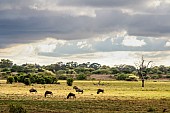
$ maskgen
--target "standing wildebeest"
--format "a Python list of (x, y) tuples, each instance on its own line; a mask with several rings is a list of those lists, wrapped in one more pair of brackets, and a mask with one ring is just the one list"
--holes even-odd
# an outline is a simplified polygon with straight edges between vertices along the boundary
[(104, 89), (97, 89), (97, 94), (101, 93), (100, 92), (104, 93)]
[(35, 92), (36, 94), (37, 90), (33, 88), (32, 87), (29, 91), (31, 94), (31, 92)]
[(67, 99), (72, 97), (75, 98), (76, 98), (75, 94), (70, 92), (67, 97)]
[(83, 90), (82, 90), (78, 88), (79, 89), (76, 89), (75, 88), (76, 92), (80, 93), (78, 92), (82, 92), (83, 95)]
[(50, 91), (46, 91), (45, 93), (45, 97), (50, 94), (52, 97), (53, 95), (54, 94)]

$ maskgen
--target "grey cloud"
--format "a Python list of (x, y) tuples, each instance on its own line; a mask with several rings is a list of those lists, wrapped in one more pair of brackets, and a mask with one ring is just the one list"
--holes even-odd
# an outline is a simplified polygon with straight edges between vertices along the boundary
[[(101, 0), (71, 0), (67, 1), (61, 0), (30, 0), (26, 1), (20, 0), (0, 0), (1, 6), (10, 6), (12, 8), (21, 7), (19, 8), (27, 7), (31, 5), (37, 4), (39, 5), (50, 4), (54, 4), (62, 6), (67, 6), (84, 7), (96, 7), (103, 8), (112, 7), (110, 8), (115, 7), (133, 7), (131, 8), (135, 7), (138, 8), (142, 6), (145, 6), (148, 2), (149, 1), (147, 0), (127, 0), (129, 1), (125, 0), (103, 0), (105, 1)], [(155, 0), (150, 0), (149, 2), (151, 2)]]
[(134, 6), (132, 7), (139, 5), (141, 6), (142, 5), (146, 4), (147, 0), (127, 0), (129, 1), (125, 0), (80, 0), (82, 1), (78, 0), (69, 0), (69, 2), (61, 0), (57, 0), (59, 1), (57, 3), (61, 5), (68, 6), (79, 6), (77, 7), (82, 6), (89, 7), (87, 6), (92, 7), (100, 7), (98, 8), (103, 7), (129, 7)]
[(169, 19), (170, 15), (154, 15), (150, 14), (152, 15), (135, 15), (131, 17), (131, 21), (130, 22), (127, 26), (128, 28), (127, 27), (128, 32), (130, 35), (147, 36), (159, 37), (160, 36), (168, 36), (170, 35), (169, 31), (170, 33), (170, 28)]
[[(2, 12), (0, 12), (0, 15), (4, 15), (0, 21), (0, 39), (6, 38), (4, 39), (6, 40), (10, 40), (11, 38), (15, 38), (17, 42), (17, 40), (22, 40), (27, 39), (28, 41), (30, 40), (34, 40), (41, 37), (41, 38), (48, 37), (59, 37), (63, 39), (71, 39), (82, 38), (75, 35), (77, 34), (81, 34), (81, 31), (85, 31), (86, 32), (88, 36), (90, 33), (90, 31), (88, 35), (88, 30), (90, 30), (86, 24), (87, 23), (89, 23), (89, 17), (81, 18), (75, 17), (68, 15), (64, 15), (56, 12), (44, 11), (38, 11), (25, 9), (23, 10), (17, 10)], [(12, 17), (8, 17), (9, 12)], [(16, 12), (20, 14), (16, 15), (15, 14)]]

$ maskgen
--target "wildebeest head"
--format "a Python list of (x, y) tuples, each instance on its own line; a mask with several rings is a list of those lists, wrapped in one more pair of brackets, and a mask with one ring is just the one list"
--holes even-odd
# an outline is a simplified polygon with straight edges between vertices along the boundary
[(52, 95), (54, 94), (50, 91), (46, 91), (45, 94), (45, 98), (48, 94)]
[(75, 98), (76, 98), (75, 94), (70, 92), (67, 97), (67, 99), (72, 97)]
[(79, 89), (76, 89), (75, 88), (76, 92), (80, 93), (78, 92), (82, 92), (83, 95), (83, 90), (82, 90), (78, 88)]
[(33, 92), (37, 92), (37, 90), (33, 88), (32, 87), (29, 91), (30, 93)]
[(97, 94), (101, 93), (100, 92), (104, 93), (104, 89), (97, 89)]
[(76, 86), (74, 86), (73, 89), (78, 89), (78, 87)]

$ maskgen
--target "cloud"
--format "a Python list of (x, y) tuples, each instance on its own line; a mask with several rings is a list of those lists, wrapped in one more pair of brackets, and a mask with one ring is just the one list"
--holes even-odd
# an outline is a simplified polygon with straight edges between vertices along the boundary
[(46, 39), (40, 42), (35, 44), (34, 46), (35, 46), (38, 52), (45, 52), (49, 53), (50, 52), (54, 52), (54, 50), (55, 50), (57, 46), (63, 46), (64, 45), (66, 41), (62, 40), (56, 40), (52, 38), (46, 38)]
[[(19, 56), (17, 55), (33, 56), (50, 57), (63, 57), (81, 54), (90, 54), (94, 53), (101, 52), (132, 51), (143, 51), (147, 52), (166, 51), (170, 50), (169, 41), (170, 31), (169, 14), (170, 8), (170, 4), (169, 0), (99, 0), (71, 0), (67, 1), (61, 0), (31, 0), (27, 1), (19, 0), (1, 0), (0, 9), (0, 52), (2, 57), (9, 56)], [(17, 50), (20, 47), (25, 48), (18, 51), (13, 52), (16, 45)], [(9, 51), (11, 52), (5, 52), (5, 50)]]
[[(130, 35), (134, 36), (157, 37), (166, 37), (170, 36), (169, 14), (170, 8), (168, 7), (170, 4), (165, 0), (160, 2), (156, 0), (140, 0), (142, 1), (136, 0), (105, 0), (107, 1), (100, 0), (96, 1), (96, 0), (90, 1), (92, 0), (73, 0), (69, 1), (57, 0), (58, 1), (51, 0), (45, 1), (47, 0), (31, 0), (24, 2), (21, 0), (13, 0), (12, 2), (8, 0), (1, 0), (0, 15), (0, 38), (1, 48), (5, 47), (12, 44), (23, 43), (27, 43), (43, 39), (47, 37), (52, 37), (58, 39), (68, 40), (83, 39), (92, 38), (98, 34), (108, 34), (115, 31), (121, 31), (125, 30)], [(151, 7), (154, 5), (156, 7)]]
[[(159, 48), (157, 51), (153, 51), (151, 47), (155, 44), (149, 46), (151, 50), (143, 51), (145, 50), (142, 51), (138, 49), (133, 49), (139, 47), (135, 47), (123, 46), (122, 43), (124, 39), (125, 38), (115, 37), (114, 42), (114, 44), (111, 39), (115, 36), (124, 36), (120, 33), (113, 35), (105, 40), (103, 42), (102, 38), (101, 41), (95, 41), (95, 38), (90, 39), (72, 40), (58, 40), (54, 38), (47, 38), (43, 40), (32, 43), (16, 45), (5, 49), (0, 49), (0, 59), (3, 58), (7, 59), (5, 58), (11, 59), (15, 63), (19, 64), (28, 63), (37, 63), (43, 65), (45, 65), (61, 61), (65, 62), (72, 61), (76, 61), (80, 63), (83, 62), (96, 62), (112, 66), (118, 64), (127, 64), (134, 65), (134, 63), (138, 61), (141, 57), (143, 55), (147, 61), (153, 60), (156, 65), (163, 64), (168, 65), (167, 61), (170, 57), (170, 51), (159, 51)], [(156, 41), (152, 39), (153, 42), (159, 42), (160, 40)], [(144, 49), (145, 45), (140, 47), (140, 48)], [(140, 37), (139, 40), (141, 40)], [(118, 45), (116, 44), (119, 43)], [(120, 45), (122, 46), (117, 46)], [(169, 47), (164, 47), (167, 48)]]
[(145, 40), (137, 40), (137, 37), (133, 36), (125, 36), (124, 40), (122, 42), (123, 45), (128, 46), (136, 47), (140, 47), (146, 44), (144, 41)]
[(166, 42), (165, 47), (169, 47), (170, 46), (170, 42), (168, 42), (170, 41)]
[(86, 48), (91, 49), (92, 45), (87, 43), (86, 41), (80, 41), (82, 42), (77, 42), (77, 46), (80, 48)]

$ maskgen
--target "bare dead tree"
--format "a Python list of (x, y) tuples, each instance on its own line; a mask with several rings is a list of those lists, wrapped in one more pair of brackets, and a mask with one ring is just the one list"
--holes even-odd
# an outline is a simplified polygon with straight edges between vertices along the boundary
[(150, 61), (146, 63), (146, 62), (143, 57), (142, 55), (141, 61), (138, 61), (140, 62), (135, 64), (137, 69), (137, 73), (141, 79), (142, 81), (142, 87), (146, 86), (145, 85), (144, 83), (145, 81), (145, 76), (147, 76), (148, 70), (147, 70), (150, 64), (151, 63), (154, 61)]

